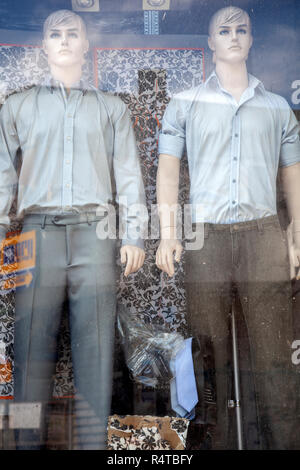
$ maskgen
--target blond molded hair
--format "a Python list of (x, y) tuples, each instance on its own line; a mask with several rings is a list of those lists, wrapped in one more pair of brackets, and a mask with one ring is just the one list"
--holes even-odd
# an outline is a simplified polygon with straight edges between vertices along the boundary
[(54, 12), (47, 17), (44, 23), (43, 29), (43, 33), (44, 37), (45, 37), (48, 31), (48, 30), (53, 29), (57, 26), (62, 25), (67, 25), (74, 21), (74, 20), (79, 22), (81, 26), (81, 28), (85, 35), (85, 37), (87, 33), (86, 30), (86, 26), (82, 18), (78, 15), (72, 11), (62, 9), (64, 10), (59, 10)]
[(251, 31), (251, 21), (249, 16), (247, 12), (238, 7), (230, 6), (221, 9), (216, 12), (211, 18), (209, 25), (209, 35), (211, 36), (218, 27), (222, 25), (231, 24), (241, 20), (243, 22), (249, 25)]

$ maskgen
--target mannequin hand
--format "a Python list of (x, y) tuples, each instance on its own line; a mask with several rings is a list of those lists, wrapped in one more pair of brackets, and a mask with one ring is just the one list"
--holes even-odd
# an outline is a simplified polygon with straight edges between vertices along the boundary
[(183, 249), (181, 243), (176, 239), (163, 239), (161, 241), (156, 254), (156, 264), (158, 268), (165, 272), (171, 277), (174, 275), (174, 269), (173, 256), (175, 251), (175, 261), (178, 262), (180, 261), (181, 255)]
[(123, 265), (126, 261), (126, 265), (124, 275), (127, 276), (132, 273), (138, 271), (142, 266), (144, 262), (145, 257), (145, 253), (144, 250), (138, 247), (130, 245), (124, 245), (120, 250), (121, 260), (121, 262)]
[(295, 269), (300, 267), (300, 233), (294, 233), (293, 235), (292, 230), (290, 225), (287, 230), (288, 249), (289, 253), (290, 267), (290, 273), (291, 279), (294, 279), (299, 280), (300, 278), (300, 269)]
[(300, 270), (299, 266), (300, 254), (300, 247), (296, 247), (294, 244), (290, 249), (290, 257), (292, 260), (291, 272), (294, 274), (290, 277), (293, 279), (294, 277), (296, 280), (300, 280)]
[[(300, 266), (300, 233), (298, 232), (296, 233), (294, 233), (294, 243), (292, 248), (293, 254), (292, 254), (295, 268), (299, 268)], [(300, 278), (300, 269), (298, 269), (298, 274), (296, 275), (296, 279), (299, 280)]]

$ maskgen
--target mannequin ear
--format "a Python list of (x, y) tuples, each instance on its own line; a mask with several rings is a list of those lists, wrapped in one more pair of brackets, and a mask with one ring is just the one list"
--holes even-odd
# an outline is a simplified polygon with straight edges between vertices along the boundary
[(45, 54), (48, 55), (46, 44), (45, 40), (43, 40), (42, 43), (42, 47)]
[(247, 61), (249, 53), (253, 43), (253, 38), (251, 34), (249, 49), (248, 48), (248, 53), (246, 59)]
[(85, 44), (84, 51), (85, 55), (88, 51), (89, 49), (89, 41), (86, 39)]
[(208, 38), (208, 45), (210, 49), (210, 50), (214, 52), (215, 50), (215, 46), (214, 41), (211, 37), (210, 35)]
[(249, 50), (252, 46), (253, 42), (253, 36), (251, 35), (250, 45)]

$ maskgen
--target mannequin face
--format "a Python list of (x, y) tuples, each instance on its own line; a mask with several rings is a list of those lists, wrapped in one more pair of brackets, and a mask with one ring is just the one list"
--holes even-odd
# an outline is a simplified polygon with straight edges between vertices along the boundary
[(249, 22), (246, 18), (242, 18), (235, 22), (223, 24), (216, 24), (212, 30), (208, 42), (210, 48), (214, 53), (214, 60), (216, 64), (219, 61), (227, 62), (229, 64), (234, 64), (246, 61), (248, 54), (253, 42)]
[(73, 19), (65, 24), (60, 24), (47, 30), (44, 39), (43, 44), (44, 50), (48, 58), (48, 63), (50, 67), (55, 66), (63, 68), (78, 66), (82, 66), (84, 62), (84, 54), (88, 51), (89, 45), (84, 32), (79, 21), (75, 19)]

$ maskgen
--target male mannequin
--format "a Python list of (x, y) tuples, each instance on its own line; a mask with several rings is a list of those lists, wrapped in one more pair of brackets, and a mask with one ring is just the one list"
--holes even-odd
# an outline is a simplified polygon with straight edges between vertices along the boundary
[[(133, 130), (126, 107), (118, 97), (106, 95), (81, 81), (84, 56), (89, 46), (84, 23), (79, 16), (68, 10), (60, 10), (49, 16), (44, 25), (44, 48), (52, 77), (42, 86), (37, 86), (8, 98), (1, 111), (0, 152), (1, 231), (4, 238), (9, 221), (8, 215), (15, 189), (18, 185), (18, 217), (24, 216), (23, 232), (34, 231), (37, 245), (37, 257), (33, 283), (25, 290), (17, 291), (16, 300), (15, 345), (15, 402), (47, 402), (51, 395), (51, 377), (55, 371), (57, 337), (63, 301), (69, 299), (71, 344), (76, 394), (88, 407), (82, 422), (78, 411), (77, 430), (78, 448), (105, 449), (107, 419), (110, 409), (114, 323), (116, 305), (115, 282), (115, 257), (116, 239), (97, 239), (96, 229), (102, 213), (113, 198), (113, 180), (116, 186), (117, 199), (127, 200), (127, 206), (144, 203), (144, 191)], [(143, 241), (128, 234), (121, 249), (121, 262), (126, 263), (125, 276), (136, 271), (144, 264)], [(40, 430), (17, 433), (18, 448), (37, 448), (44, 444), (45, 434), (44, 418)], [(20, 148), (22, 153), (22, 161), (19, 178), (15, 172), (16, 154)], [(123, 219), (129, 229), (140, 220), (133, 213)]]
[(300, 147), (297, 121), (285, 100), (265, 90), (261, 82), (247, 73), (246, 62), (252, 43), (250, 18), (246, 12), (236, 7), (220, 9), (210, 21), (208, 45), (212, 51), (216, 70), (201, 87), (178, 94), (170, 103), (165, 113), (159, 144), (160, 155), (157, 181), (158, 201), (161, 207), (161, 239), (156, 258), (158, 267), (172, 276), (174, 272), (173, 255), (178, 263), (183, 248), (176, 236), (174, 207), (177, 202), (180, 159), (186, 143), (191, 183), (190, 197), (193, 208), (193, 221), (198, 232), (204, 227), (204, 245), (201, 250), (187, 251), (185, 269), (188, 321), (192, 335), (208, 335), (212, 340), (215, 353), (218, 421), (212, 447), (219, 450), (227, 448), (227, 393), (227, 375), (229, 331), (229, 316), (232, 306), (233, 290), (239, 294), (249, 335), (260, 429), (261, 448), (297, 448), (297, 418), (296, 414), (297, 376), (291, 362), (291, 344), (293, 340), (288, 257), (285, 236), (280, 227), (276, 214), (276, 179), (279, 165), (290, 215), (293, 220), (295, 256), (299, 265), (300, 253)]

